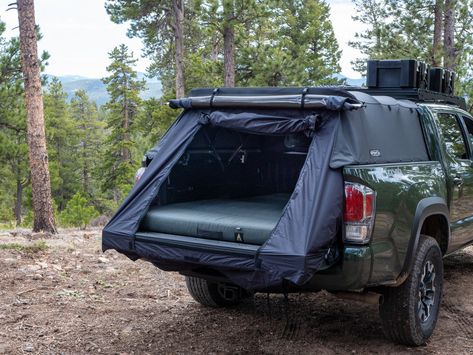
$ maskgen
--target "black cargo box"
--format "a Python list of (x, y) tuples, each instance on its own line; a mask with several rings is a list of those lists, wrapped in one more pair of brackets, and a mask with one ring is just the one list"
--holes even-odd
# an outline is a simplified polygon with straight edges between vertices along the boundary
[(368, 60), (367, 75), (367, 86), (370, 88), (412, 88), (429, 89), (429, 81), (430, 69), (428, 65), (423, 62), (415, 60)]
[(454, 82), (456, 76), (454, 72), (441, 68), (430, 68), (430, 90), (447, 94), (448, 95), (454, 95)]

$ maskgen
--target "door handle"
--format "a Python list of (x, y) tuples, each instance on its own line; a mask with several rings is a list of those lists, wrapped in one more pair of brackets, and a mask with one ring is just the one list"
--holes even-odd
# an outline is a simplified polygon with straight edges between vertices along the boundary
[(460, 177), (458, 176), (453, 178), (453, 183), (457, 186), (459, 187), (463, 185), (463, 179)]

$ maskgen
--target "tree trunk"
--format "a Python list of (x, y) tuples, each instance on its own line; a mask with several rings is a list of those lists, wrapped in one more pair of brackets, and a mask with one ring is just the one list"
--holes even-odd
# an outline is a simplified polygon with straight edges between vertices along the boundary
[(88, 147), (86, 141), (83, 142), (82, 150), (82, 154), (83, 164), (82, 168), (83, 182), (83, 190), (85, 194), (89, 194), (89, 188), (90, 184), (89, 179), (89, 169), (87, 159), (87, 151)]
[(224, 83), (225, 87), (235, 87), (235, 34), (233, 25), (229, 22), (224, 28), (224, 35), (223, 33), (224, 41)]
[(19, 24), (21, 61), (23, 73), (27, 115), (27, 135), (29, 151), (29, 161), (31, 174), (34, 221), (33, 228), (34, 231), (43, 231), (52, 233), (56, 233), (51, 193), (50, 177), (48, 167), (48, 156), (46, 146), (42, 91), (39, 62), (38, 60), (36, 32), (34, 9), (34, 0), (17, 0)]
[(451, 70), (455, 70), (456, 64), (456, 59), (457, 53), (455, 47), (455, 10), (456, 0), (446, 0), (445, 3), (444, 29), (444, 54), (445, 52), (444, 64), (445, 68)]
[(57, 156), (57, 160), (59, 164), (59, 169), (58, 174), (60, 179), (60, 183), (59, 192), (60, 202), (58, 207), (59, 211), (63, 211), (65, 207), (66, 202), (65, 199), (65, 186), (64, 186), (66, 179), (64, 175), (64, 163), (62, 160), (62, 154), (61, 152), (62, 148), (59, 142), (56, 146)]
[(22, 182), (19, 176), (18, 178), (17, 176), (16, 187), (15, 203), (14, 212), (17, 226), (20, 226), (22, 222), (22, 204), (23, 186)]
[(175, 50), (175, 57), (176, 79), (175, 77), (176, 85), (176, 97), (180, 98), (184, 97), (185, 93), (184, 72), (184, 42), (183, 30), (184, 22), (184, 5), (183, 0), (173, 0), (173, 14), (174, 24), (173, 28), (174, 32)]
[[(125, 97), (125, 100), (123, 110), (124, 115), (123, 118), (123, 125), (124, 137), (123, 135), (124, 140), (128, 142), (130, 139), (130, 115), (128, 102)], [(131, 163), (131, 154), (130, 150), (127, 145), (126, 147), (123, 147), (122, 152), (122, 161), (126, 163)]]
[(235, 87), (235, 30), (234, 26), (235, 16), (235, 5), (234, 1), (224, 1), (223, 3), (224, 25), (223, 29), (224, 51), (224, 83), (225, 87)]
[(442, 56), (441, 54), (442, 46), (441, 41), (442, 43), (443, 19), (443, 0), (436, 0), (434, 10), (434, 35), (433, 42), (432, 63), (433, 67), (439, 67), (442, 65), (441, 60)]

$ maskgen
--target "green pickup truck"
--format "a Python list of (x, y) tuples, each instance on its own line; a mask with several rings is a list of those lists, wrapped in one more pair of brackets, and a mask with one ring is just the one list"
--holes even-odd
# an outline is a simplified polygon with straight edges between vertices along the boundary
[(132, 259), (145, 259), (164, 270), (178, 271), (185, 275), (188, 289), (195, 300), (207, 306), (232, 306), (257, 292), (283, 293), (327, 290), (341, 296), (379, 300), (379, 309), (386, 337), (407, 345), (422, 345), (432, 334), (437, 322), (443, 287), (443, 257), (473, 243), (473, 118), (465, 109), (465, 100), (446, 93), (415, 87), (396, 87), (384, 86), (364, 88), (345, 87), (193, 90), (188, 99), (171, 101), (171, 105), (185, 110), (156, 148), (147, 153), (137, 177), (137, 184), (103, 233), (103, 249), (116, 249)]

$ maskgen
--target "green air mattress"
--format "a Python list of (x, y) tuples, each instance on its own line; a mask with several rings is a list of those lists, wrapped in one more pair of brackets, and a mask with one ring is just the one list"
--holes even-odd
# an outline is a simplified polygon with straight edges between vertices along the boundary
[(260, 245), (267, 240), (282, 214), (283, 210), (291, 195), (278, 193), (269, 195), (257, 196), (235, 199), (221, 199), (203, 200), (179, 203), (162, 206), (155, 206), (151, 207), (142, 222), (140, 230), (154, 232), (195, 237)]

